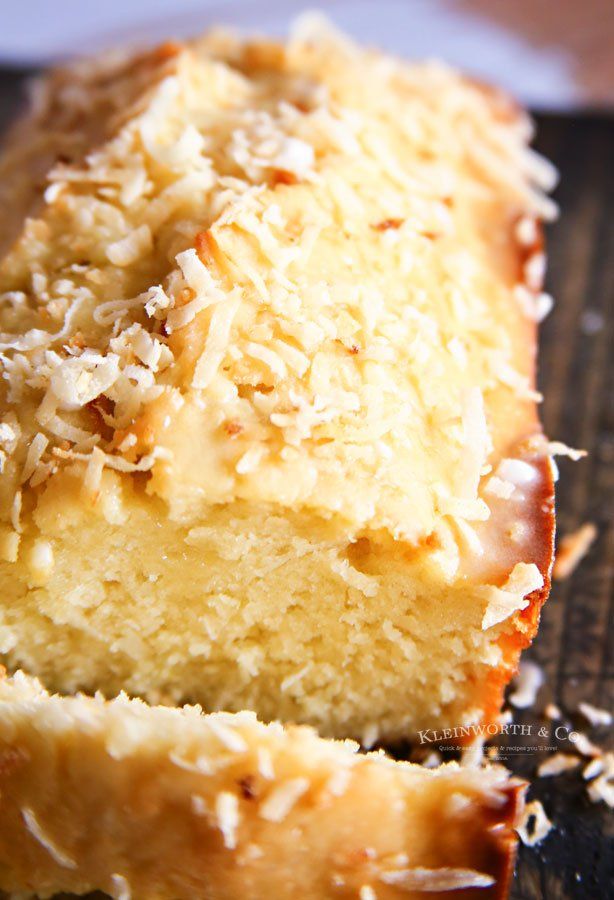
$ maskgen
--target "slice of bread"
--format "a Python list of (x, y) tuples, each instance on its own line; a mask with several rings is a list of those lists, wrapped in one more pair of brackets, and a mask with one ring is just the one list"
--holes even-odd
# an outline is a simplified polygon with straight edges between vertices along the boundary
[(49, 696), (37, 681), (21, 674), (0, 683), (0, 888), (48, 897), (59, 891), (82, 893), (101, 889), (116, 898), (142, 900), (231, 900), (357, 898), (361, 900), (454, 896), (487, 898), (504, 897), (515, 851), (515, 827), (524, 788), (501, 768), (469, 769), (450, 763), (433, 770), (392, 760), (382, 754), (356, 754), (357, 744), (320, 740), (310, 728), (260, 724), (252, 713), (202, 715), (200, 708), (153, 708), (138, 700)]
[(11, 671), (22, 667), (59, 691), (127, 691), (152, 700), (200, 702), (208, 710), (253, 708), (262, 718), (310, 722), (326, 735), (395, 741), (424, 730), (493, 722), (521, 650), (532, 638), (548, 588), (552, 549), (552, 476), (536, 412), (535, 353), (543, 261), (538, 223), (553, 211), (540, 189), (551, 184), (551, 170), (527, 148), (531, 125), (510, 101), (439, 64), (407, 65), (306, 25), (285, 45), (217, 35), (132, 58), (109, 58), (53, 74), (43, 83), (33, 115), (16, 129), (1, 164), (5, 255), (0, 264), (2, 475), (0, 495), (0, 657)]

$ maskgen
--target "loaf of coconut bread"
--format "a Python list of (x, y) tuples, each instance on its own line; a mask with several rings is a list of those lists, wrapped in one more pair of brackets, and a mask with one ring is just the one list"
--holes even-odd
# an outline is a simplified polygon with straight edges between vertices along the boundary
[(36, 681), (20, 674), (0, 682), (0, 888), (45, 898), (63, 890), (83, 894), (98, 889), (115, 898), (239, 900), (355, 898), (361, 900), (458, 896), (488, 900), (504, 896), (513, 865), (514, 831), (523, 790), (500, 766), (481, 771), (448, 763), (435, 770), (392, 760), (379, 753), (357, 754), (357, 744), (321, 740), (310, 728), (260, 724), (252, 713), (202, 715), (200, 708), (151, 708), (139, 700), (49, 696)]
[[(530, 121), (509, 99), (439, 64), (406, 65), (307, 22), (284, 44), (215, 32), (197, 41), (85, 62), (52, 73), (37, 86), (30, 115), (13, 129), (0, 164), (0, 355), (3, 375), (0, 387), (0, 659), (10, 672), (22, 668), (58, 692), (127, 692), (158, 704), (199, 703), (208, 711), (253, 709), (261, 719), (314, 724), (324, 735), (394, 743), (423, 731), (496, 722), (504, 687), (536, 630), (552, 560), (552, 471), (536, 411), (535, 364), (537, 322), (545, 305), (540, 221), (552, 217), (552, 169), (529, 149)], [(129, 715), (121, 703), (109, 711), (91, 701), (96, 722)], [(98, 736), (91, 751), (111, 766)], [(370, 761), (365, 771), (389, 771)]]

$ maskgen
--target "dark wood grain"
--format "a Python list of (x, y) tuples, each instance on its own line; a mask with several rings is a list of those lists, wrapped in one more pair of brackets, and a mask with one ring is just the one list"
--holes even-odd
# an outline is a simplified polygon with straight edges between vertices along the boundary
[[(554, 583), (551, 597), (544, 607), (539, 635), (528, 654), (542, 666), (547, 678), (534, 711), (520, 714), (516, 719), (534, 727), (551, 724), (536, 714), (552, 699), (571, 715), (570, 724), (586, 732), (588, 724), (575, 714), (580, 700), (614, 709), (614, 625), (612, 603), (614, 548), (614, 430), (613, 381), (614, 219), (614, 118), (543, 116), (538, 119), (537, 147), (558, 166), (562, 177), (556, 194), (562, 216), (548, 231), (549, 268), (548, 288), (556, 300), (555, 309), (543, 327), (540, 358), (540, 385), (545, 397), (543, 417), (548, 436), (590, 451), (588, 458), (578, 463), (560, 462), (561, 478), (557, 486), (558, 533), (565, 534), (587, 521), (595, 521), (600, 533), (587, 558), (568, 580)], [(594, 805), (587, 801), (584, 784), (576, 771), (561, 776), (534, 780), (529, 796), (541, 800), (556, 828), (538, 848), (521, 847), (512, 895), (513, 900), (555, 900), (562, 897), (583, 900), (614, 897), (614, 819), (604, 804)], [(533, 752), (507, 761), (513, 770), (531, 779), (543, 754)], [(611, 734), (588, 729), (589, 735), (607, 747)], [(570, 751), (569, 742), (562, 740), (559, 749)], [(558, 744), (545, 739), (542, 744)]]
[[(557, 299), (555, 310), (543, 328), (540, 361), (540, 384), (545, 397), (543, 416), (548, 436), (591, 451), (587, 459), (578, 463), (562, 462), (557, 502), (559, 531), (565, 534), (589, 519), (597, 524), (600, 533), (587, 558), (568, 581), (556, 583), (543, 612), (539, 637), (527, 654), (542, 665), (547, 680), (534, 711), (519, 713), (517, 720), (535, 728), (547, 722), (538, 713), (552, 699), (571, 715), (569, 723), (587, 729), (574, 714), (581, 699), (609, 709), (614, 708), (614, 615), (612, 585), (614, 562), (614, 419), (612, 307), (614, 294), (614, 117), (540, 116), (538, 122), (537, 147), (556, 163), (562, 177), (556, 196), (563, 214), (547, 233), (550, 262), (548, 288)], [(587, 800), (584, 783), (575, 771), (555, 778), (534, 780), (529, 797), (540, 798), (556, 828), (538, 848), (521, 847), (511, 900), (598, 900), (614, 896), (614, 819), (604, 804), (594, 805)], [(25, 72), (0, 72), (0, 129), (19, 105)], [(505, 761), (516, 773), (531, 779), (543, 754), (530, 748), (526, 753), (512, 755)], [(605, 746), (610, 735), (591, 732)], [(539, 746), (551, 746), (551, 739), (539, 738)], [(569, 750), (569, 742), (560, 741), (560, 749)], [(536, 741), (532, 737), (524, 742), (529, 749)]]
[(0, 67), (0, 134), (18, 111), (20, 107), (24, 102), (26, 95), (28, 78), (34, 74), (31, 69), (7, 68)]

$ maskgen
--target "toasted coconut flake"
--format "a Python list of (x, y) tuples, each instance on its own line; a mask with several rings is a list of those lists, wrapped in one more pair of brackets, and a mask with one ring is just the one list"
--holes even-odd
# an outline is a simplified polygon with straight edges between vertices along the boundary
[(543, 284), (546, 270), (546, 258), (543, 252), (539, 251), (531, 254), (528, 258), (524, 266), (524, 274), (526, 283), (529, 289), (536, 291), (540, 290)]
[(211, 718), (209, 722), (209, 726), (211, 730), (222, 744), (229, 750), (234, 753), (245, 753), (247, 750), (247, 744), (243, 737), (233, 728), (225, 724), (217, 718)]
[(46, 581), (53, 571), (54, 567), (54, 557), (53, 548), (50, 542), (39, 538), (33, 543), (28, 556), (27, 562), (30, 573), (39, 581)]
[(604, 771), (606, 754), (602, 756), (593, 758), (585, 767), (582, 772), (584, 780), (589, 780), (599, 775)]
[(64, 868), (73, 869), (77, 869), (77, 864), (66, 852), (62, 850), (46, 832), (38, 821), (34, 812), (28, 808), (22, 809), (22, 815), (27, 828), (32, 835), (47, 851), (56, 863)]
[(491, 586), (487, 591), (488, 603), (482, 619), (482, 629), (485, 630), (503, 621), (515, 612), (523, 609), (528, 606), (527, 596), (543, 586), (543, 577), (539, 569), (535, 564), (517, 563), (501, 588)]
[(415, 867), (383, 872), (379, 875), (379, 879), (386, 884), (397, 886), (406, 891), (436, 892), (458, 890), (474, 887), (479, 888), (492, 886), (496, 881), (492, 876), (471, 869), (447, 867), (436, 868)]
[(233, 320), (239, 307), (239, 298), (225, 300), (216, 306), (212, 315), (210, 325), (205, 344), (205, 348), (196, 365), (192, 381), (192, 387), (199, 389), (206, 389), (215, 376), (227, 350)]
[(461, 765), (465, 767), (474, 768), (479, 768), (484, 762), (484, 737), (479, 737), (463, 748), (461, 756)]
[(245, 475), (254, 471), (266, 455), (267, 451), (266, 447), (258, 444), (254, 444), (241, 456), (236, 465), (236, 472), (240, 475)]
[(105, 455), (98, 447), (93, 447), (89, 460), (87, 464), (83, 480), (83, 490), (85, 495), (96, 498), (100, 490), (105, 460)]
[(369, 750), (376, 744), (379, 739), (380, 735), (379, 727), (377, 723), (371, 722), (364, 729), (361, 739), (361, 744), (365, 749)]
[(512, 482), (503, 480), (502, 478), (497, 475), (492, 475), (488, 480), (484, 488), (485, 493), (495, 496), (502, 499), (509, 499), (514, 493), (516, 487)]
[(85, 350), (80, 356), (67, 358), (59, 363), (52, 374), (49, 383), (49, 389), (57, 404), (57, 408), (64, 411), (73, 411), (81, 408), (109, 390), (119, 376), (119, 357), (114, 353), (103, 355), (91, 350)]
[(521, 283), (514, 288), (514, 294), (525, 316), (529, 319), (539, 323), (543, 321), (551, 311), (554, 305), (554, 301), (551, 295), (544, 292), (537, 293)]
[(503, 709), (499, 716), (499, 724), (503, 726), (504, 725), (513, 723), (513, 711), (510, 709)]
[(581, 755), (589, 757), (596, 757), (601, 756), (603, 752), (602, 748), (595, 744), (582, 732), (573, 732), (573, 739), (574, 747)]
[(516, 240), (523, 246), (530, 247), (535, 245), (539, 240), (539, 222), (534, 216), (524, 215), (519, 218), (516, 224), (515, 231)]
[(367, 885), (360, 886), (359, 895), (359, 900), (377, 900), (377, 896), (375, 890), (371, 886)]
[(517, 708), (525, 709), (531, 707), (535, 702), (539, 690), (544, 682), (544, 675), (542, 669), (534, 662), (522, 660), (519, 666), (519, 673), (514, 677), (515, 690), (509, 696), (509, 702)]
[(5, 421), (0, 423), (0, 446), (2, 446), (7, 453), (11, 453), (13, 450), (18, 438), (18, 434), (14, 425)]
[(524, 460), (512, 458), (503, 458), (497, 468), (496, 473), (501, 479), (519, 488), (522, 488), (535, 483), (539, 476), (538, 471), (535, 466)]
[(544, 321), (550, 313), (554, 307), (554, 300), (552, 296), (545, 292), (540, 292), (535, 300), (535, 314), (536, 320), (539, 324)]
[(313, 176), (315, 157), (313, 148), (305, 141), (284, 132), (282, 122), (265, 111), (252, 113), (251, 121), (246, 128), (238, 128), (233, 133), (229, 151), (236, 164), (242, 168), (251, 180), (260, 181), (269, 173), (281, 172), (289, 174), (300, 180)]
[(308, 790), (310, 786), (309, 780), (304, 777), (298, 777), (282, 783), (274, 787), (260, 806), (259, 815), (266, 820), (273, 822), (281, 822), (287, 815), (296, 803)]
[(442, 762), (442, 757), (440, 753), (436, 750), (431, 750), (427, 755), (421, 762), (421, 765), (425, 768), (437, 768)]
[(351, 766), (344, 766), (333, 771), (327, 780), (326, 785), (326, 789), (332, 796), (342, 796), (346, 791), (351, 780), (352, 775)]
[[(191, 796), (191, 808), (195, 815), (202, 817), (208, 817), (209, 812), (205, 798), (200, 795), (195, 794)], [(181, 768), (185, 768), (189, 771), (198, 771), (196, 768), (189, 765), (184, 765), (182, 761)], [(177, 762), (176, 758), (172, 761)]]
[(152, 318), (157, 318), (162, 316), (171, 305), (171, 300), (160, 285), (150, 287), (143, 297), (145, 313)]
[(232, 850), (236, 848), (238, 836), (237, 831), (240, 820), (240, 816), (238, 799), (236, 795), (226, 791), (222, 791), (217, 795), (215, 805), (215, 811), (217, 818), (218, 825), (222, 833), (225, 847)]
[(14, 531), (9, 531), (3, 533), (0, 539), (0, 558), (8, 562), (16, 562), (18, 558), (20, 541), (21, 539), (20, 535)]
[(29, 447), (21, 477), (21, 482), (24, 483), (28, 481), (35, 472), (43, 454), (48, 446), (49, 440), (42, 432), (37, 432), (33, 438)]
[(600, 802), (605, 802), (610, 808), (614, 808), (614, 753), (608, 752), (601, 757), (592, 761), (585, 769), (583, 773), (585, 779), (594, 779), (587, 786), (587, 793), (591, 801), (595, 803)]
[(578, 767), (581, 761), (580, 758), (561, 752), (557, 752), (544, 761), (538, 766), (537, 771), (538, 777), (542, 777), (555, 776), (571, 769)]
[(128, 880), (120, 874), (115, 873), (111, 875), (112, 889), (113, 887), (112, 897), (116, 900), (131, 900), (132, 894)]
[(16, 533), (20, 534), (22, 530), (20, 518), (21, 517), (22, 499), (22, 490), (17, 490), (14, 495), (11, 507), (11, 521), (13, 528)]
[(151, 454), (145, 455), (137, 463), (132, 463), (120, 456), (106, 453), (94, 447), (91, 453), (82, 453), (74, 451), (57, 448), (53, 450), (54, 455), (60, 458), (85, 461), (89, 463), (94, 455), (94, 451), (102, 455), (105, 466), (121, 472), (142, 472), (149, 471), (153, 466), (156, 460), (167, 458), (167, 452), (165, 448), (155, 447)]
[(272, 757), (268, 749), (264, 747), (260, 747), (257, 752), (258, 770), (261, 776), (267, 780), (274, 780), (275, 775)]
[(610, 711), (596, 707), (591, 704), (584, 702), (580, 702), (578, 709), (591, 725), (596, 726), (611, 726), (613, 719), (612, 713)]
[(552, 572), (553, 578), (560, 580), (567, 578), (572, 574), (589, 550), (596, 538), (598, 533), (596, 526), (590, 522), (584, 524), (574, 532), (562, 537), (559, 543)]
[(559, 441), (549, 441), (547, 444), (547, 450), (550, 455), (555, 456), (563, 456), (568, 457), (574, 461), (578, 461), (587, 455), (587, 451), (572, 448)]
[(583, 778), (587, 780), (591, 779), (609, 770), (614, 770), (614, 753), (608, 752), (592, 759), (585, 767), (583, 771)]
[(130, 266), (152, 250), (153, 246), (153, 241), (151, 231), (148, 225), (143, 224), (127, 235), (123, 238), (111, 244), (107, 248), (107, 256), (112, 264), (121, 267), (125, 267)]
[(544, 809), (540, 801), (534, 800), (526, 805), (523, 814), (521, 822), (516, 829), (523, 843), (527, 846), (535, 846), (545, 839), (552, 829), (553, 825), (546, 814)]
[(548, 703), (544, 710), (544, 714), (548, 719), (553, 720), (560, 720), (562, 717), (562, 711), (556, 704), (552, 703)]

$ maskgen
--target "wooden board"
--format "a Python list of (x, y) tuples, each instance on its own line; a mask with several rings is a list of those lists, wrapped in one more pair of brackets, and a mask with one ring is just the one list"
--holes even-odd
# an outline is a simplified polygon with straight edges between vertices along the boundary
[[(583, 117), (543, 116), (538, 119), (537, 148), (555, 162), (562, 176), (555, 196), (561, 208), (561, 217), (548, 231), (549, 271), (547, 285), (557, 304), (542, 330), (539, 383), (545, 398), (542, 412), (547, 435), (590, 451), (582, 462), (560, 461), (561, 478), (557, 486), (557, 528), (561, 536), (589, 520), (595, 523), (600, 531), (591, 551), (570, 579), (556, 583), (544, 608), (539, 635), (527, 656), (543, 666), (546, 682), (535, 707), (539, 711), (551, 699), (572, 714), (581, 700), (614, 710), (614, 605), (613, 601), (614, 549), (614, 346), (613, 323), (614, 275), (614, 117)], [(557, 777), (536, 780), (528, 796), (540, 799), (557, 828), (536, 848), (521, 847), (512, 900), (594, 899), (614, 897), (614, 817), (604, 804), (591, 805), (579, 774), (574, 771)], [(531, 777), (541, 756), (532, 752), (507, 762), (517, 773)], [(518, 721), (552, 730), (552, 724), (530, 712), (515, 717)], [(589, 729), (588, 733), (602, 745), (612, 748), (610, 732)], [(530, 743), (558, 744), (561, 750), (571, 750), (569, 740), (532, 739)], [(569, 724), (587, 732), (587, 723), (574, 714)]]
[[(603, 116), (540, 116), (538, 120), (537, 147), (555, 162), (561, 173), (561, 184), (555, 195), (563, 214), (548, 232), (549, 265), (548, 288), (556, 298), (555, 310), (543, 327), (540, 360), (540, 385), (545, 397), (543, 416), (548, 436), (591, 451), (588, 459), (578, 463), (562, 462), (557, 502), (559, 531), (563, 534), (590, 520), (598, 524), (599, 536), (586, 560), (568, 581), (557, 583), (544, 610), (539, 637), (527, 655), (542, 665), (547, 679), (534, 711), (517, 714), (516, 721), (532, 726), (532, 736), (508, 741), (524, 751), (507, 751), (506, 765), (529, 779), (545, 754), (532, 748), (553, 746), (551, 736), (535, 738), (540, 725), (552, 733), (552, 724), (537, 714), (552, 699), (572, 714), (581, 700), (614, 709), (614, 614), (612, 590), (614, 557), (614, 421), (612, 305), (614, 293), (614, 118)], [(556, 828), (539, 847), (521, 847), (512, 894), (513, 900), (597, 900), (614, 896), (614, 818), (604, 804), (594, 805), (587, 800), (584, 784), (577, 771), (553, 778), (535, 780), (529, 796), (541, 799)], [(0, 73), (0, 127), (17, 105), (24, 72)], [(586, 730), (586, 723), (576, 716), (563, 721)], [(608, 734), (590, 732), (605, 745)], [(561, 740), (560, 749), (570, 751), (569, 741)]]

